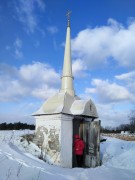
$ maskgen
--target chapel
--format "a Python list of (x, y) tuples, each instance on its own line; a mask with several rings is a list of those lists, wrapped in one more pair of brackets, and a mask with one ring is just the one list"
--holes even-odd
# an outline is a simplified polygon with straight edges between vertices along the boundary
[(42, 150), (45, 154), (46, 161), (52, 164), (59, 165), (63, 167), (70, 168), (76, 167), (76, 161), (73, 149), (74, 138), (75, 134), (79, 134), (85, 143), (85, 146), (83, 160), (83, 167), (95, 167), (100, 165), (100, 121), (98, 118), (98, 114), (95, 105), (91, 99), (87, 100), (83, 100), (78, 97), (75, 93), (74, 86), (74, 80), (72, 72), (71, 44), (70, 31), (71, 30), (70, 25), (70, 12), (67, 13), (68, 21), (66, 36), (65, 49), (63, 67), (63, 71), (61, 79), (61, 87), (58, 93), (51, 97), (46, 100), (37, 111), (32, 114), (36, 118), (35, 140), (36, 144), (41, 146)]

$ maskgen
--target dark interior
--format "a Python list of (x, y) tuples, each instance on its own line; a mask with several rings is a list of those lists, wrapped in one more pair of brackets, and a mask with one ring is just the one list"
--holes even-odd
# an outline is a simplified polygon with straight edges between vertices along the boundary
[[(78, 134), (79, 134), (79, 135), (83, 140), (83, 123), (84, 121), (82, 117), (82, 119), (80, 118), (74, 118), (73, 123), (73, 145), (74, 145), (75, 135)], [(73, 148), (73, 167), (77, 167), (76, 158), (74, 152), (74, 147)]]

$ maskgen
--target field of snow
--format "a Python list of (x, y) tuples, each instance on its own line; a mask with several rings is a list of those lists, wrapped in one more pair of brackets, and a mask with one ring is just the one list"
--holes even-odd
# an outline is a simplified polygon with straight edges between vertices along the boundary
[(53, 180), (51, 179), (58, 180), (135, 180), (135, 141), (125, 141), (109, 137), (106, 137), (107, 141), (101, 143), (101, 154), (102, 166), (95, 168), (76, 168), (70, 169), (54, 166), (46, 163), (39, 159), (40, 153), (40, 149), (36, 145), (31, 142), (27, 142), (26, 140), (22, 139), (21, 135), (29, 134), (34, 133), (34, 131), (27, 130), (23, 131), (0, 131), (0, 180)]

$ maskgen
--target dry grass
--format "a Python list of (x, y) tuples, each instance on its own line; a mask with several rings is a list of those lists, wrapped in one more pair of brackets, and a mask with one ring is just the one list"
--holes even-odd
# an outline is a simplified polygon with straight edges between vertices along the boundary
[(34, 135), (35, 134), (27, 134), (22, 136), (24, 140), (25, 138), (28, 142), (29, 144), (31, 140), (32, 141), (33, 141)]
[(124, 140), (129, 141), (135, 141), (135, 135), (130, 135), (116, 134), (111, 134), (113, 133), (109, 134), (110, 133), (106, 134), (102, 133), (101, 135), (103, 136), (114, 137), (115, 138)]

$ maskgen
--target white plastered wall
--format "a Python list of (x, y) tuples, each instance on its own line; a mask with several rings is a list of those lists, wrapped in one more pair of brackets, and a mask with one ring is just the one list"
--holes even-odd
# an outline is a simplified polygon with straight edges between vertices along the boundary
[(45, 151), (47, 153), (48, 157), (48, 162), (51, 162), (49, 163), (60, 165), (60, 158), (61, 140), (61, 114), (57, 114), (59, 115), (48, 115), (36, 116), (36, 134), (40, 140), (41, 136), (43, 136), (43, 151)]
[(61, 158), (60, 156), (61, 162), (61, 166), (68, 168), (72, 168), (72, 156), (73, 140), (73, 122), (72, 124), (73, 117), (68, 115), (62, 115), (61, 130), (61, 145), (62, 143), (61, 150), (61, 156), (60, 154)]
[[(51, 163), (55, 164), (60, 165), (63, 167), (70, 168), (72, 168), (72, 159), (73, 141), (73, 126), (72, 119), (73, 121), (73, 116), (61, 114), (57, 114), (59, 115), (48, 115), (36, 116), (36, 133), (38, 130), (38, 128), (43, 127), (47, 129), (49, 133), (50, 129), (56, 128), (56, 133), (59, 132), (59, 133), (60, 151), (58, 157), (56, 162), (56, 158), (52, 159), (51, 162)], [(44, 132), (45, 141), (44, 139), (44, 146), (47, 147), (49, 139)], [(41, 128), (41, 131), (43, 131), (43, 128)]]

